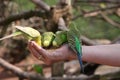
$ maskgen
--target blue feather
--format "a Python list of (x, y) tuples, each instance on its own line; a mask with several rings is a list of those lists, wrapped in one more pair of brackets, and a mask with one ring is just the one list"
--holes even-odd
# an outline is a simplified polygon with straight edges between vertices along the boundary
[(77, 54), (80, 66), (83, 73), (84, 73), (84, 69), (82, 61), (82, 58), (79, 52), (77, 52)]
[(75, 47), (78, 58), (81, 69), (84, 74), (84, 70), (82, 60), (82, 53), (81, 44), (78, 38), (76, 36), (75, 39)]
[(79, 62), (81, 69), (81, 70), (84, 74), (84, 69), (82, 61), (82, 45), (80, 39), (80, 31), (78, 30), (80, 30), (78, 26), (77, 26), (73, 23), (72, 22), (69, 26), (69, 30), (67, 31), (67, 35), (68, 43), (71, 48), (76, 54), (78, 57)]

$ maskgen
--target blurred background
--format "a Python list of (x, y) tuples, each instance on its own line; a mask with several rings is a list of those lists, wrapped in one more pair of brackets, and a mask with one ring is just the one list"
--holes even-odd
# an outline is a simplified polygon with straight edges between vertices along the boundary
[[(28, 26), (32, 27), (36, 29), (42, 33), (47, 31), (51, 31), (55, 32), (59, 30), (63, 30), (65, 27), (60, 28), (58, 24), (59, 20), (59, 18), (63, 18), (65, 22), (65, 24), (67, 27), (70, 21), (75, 21), (76, 25), (80, 27), (80, 31), (82, 36), (81, 38), (83, 45), (87, 45), (92, 46), (90, 45), (111, 44), (115, 44), (120, 43), (120, 1), (118, 0), (0, 0), (0, 37), (2, 37), (10, 34), (15, 31), (14, 25)], [(77, 60), (60, 62), (49, 65), (44, 64), (44, 62), (38, 60), (33, 56), (30, 53), (27, 48), (27, 41), (25, 41), (21, 36), (19, 37), (15, 37), (1, 41), (0, 42), (0, 80), (45, 80), (47, 79), (62, 80), (64, 79), (69, 80), (69, 79), (76, 80), (119, 80), (120, 78), (120, 68), (111, 66), (97, 64), (84, 62), (85, 73), (80, 73), (80, 69), (79, 64)], [(51, 50), (51, 48), (48, 49)], [(67, 6), (68, 8), (65, 7)]]

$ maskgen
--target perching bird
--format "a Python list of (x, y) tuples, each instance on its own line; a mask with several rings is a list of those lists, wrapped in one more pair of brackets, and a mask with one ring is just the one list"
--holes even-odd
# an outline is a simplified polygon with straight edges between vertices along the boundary
[(55, 36), (56, 35), (52, 32), (44, 32), (42, 35), (42, 46), (45, 47), (49, 47), (52, 43), (53, 40)]
[(80, 30), (79, 26), (76, 26), (75, 23), (71, 22), (69, 26), (69, 30), (67, 32), (67, 36), (68, 44), (71, 48), (77, 55), (81, 69), (84, 74), (84, 70), (82, 60), (82, 50), (80, 38)]
[(57, 31), (55, 34), (55, 38), (52, 43), (53, 46), (56, 47), (60, 47), (63, 43), (67, 42), (67, 31)]
[(20, 35), (24, 36), (27, 40), (32, 40), (36, 42), (37, 44), (41, 46), (41, 34), (36, 30), (30, 27), (27, 27), (15, 26), (17, 30), (11, 34), (2, 38), (0, 38), (0, 40), (2, 40), (16, 36)]

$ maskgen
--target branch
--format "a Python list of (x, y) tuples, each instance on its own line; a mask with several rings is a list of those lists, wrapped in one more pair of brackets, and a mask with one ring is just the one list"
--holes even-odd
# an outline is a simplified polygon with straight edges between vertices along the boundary
[(30, 0), (41, 8), (46, 11), (49, 11), (50, 10), (50, 6), (49, 6), (41, 0)]
[(111, 19), (102, 12), (100, 12), (101, 15), (106, 21), (114, 26), (118, 27), (119, 28), (120, 28), (120, 24), (118, 23), (117, 23)]
[(120, 8), (118, 8), (116, 12), (116, 16), (120, 17)]
[(96, 16), (101, 13), (100, 12), (100, 11), (104, 11), (103, 12), (108, 10), (120, 8), (120, 5), (116, 5), (118, 6), (115, 6), (104, 8), (97, 9), (92, 11), (86, 12), (82, 14), (80, 14), (72, 18), (72, 20), (74, 20), (80, 17), (84, 17), (82, 16), (87, 17), (91, 17)]
[(41, 11), (35, 10), (34, 11), (32, 10), (30, 11), (28, 11), (17, 14), (12, 15), (0, 21), (0, 25), (7, 25), (14, 21), (19, 20), (25, 18), (23, 19), (27, 19), (31, 17), (36, 16), (42, 17), (46, 15), (46, 13)]
[(106, 78), (104, 79), (111, 78), (113, 79), (116, 78), (115, 75), (119, 75), (120, 74), (120, 70), (112, 72), (113, 73), (108, 73), (101, 75), (94, 75), (83, 77), (84, 76), (74, 77), (68, 77), (62, 78), (64, 77), (59, 77), (45, 78), (41, 77), (40, 75), (27, 72), (25, 72), (19, 68), (15, 66), (14, 66), (11, 64), (7, 62), (1, 58), (0, 59), (0, 66), (1, 66), (13, 72), (20, 77), (25, 78), (32, 80), (89, 80), (87, 79), (91, 80), (95, 79), (93, 80), (98, 80), (102, 77)]
[(90, 45), (100, 45), (100, 43), (94, 41), (89, 39), (89, 38), (86, 37), (82, 35), (81, 37), (80, 37), (83, 43), (83, 44)]
[[(98, 43), (87, 38), (88, 37), (82, 36), (81, 35), (81, 39), (84, 44), (89, 45), (97, 45), (101, 43)], [(65, 23), (64, 19), (62, 18), (63, 17), (59, 18), (58, 24), (58, 28), (61, 30), (68, 30)], [(65, 0), (60, 0), (61, 2), (65, 2)], [(70, 3), (68, 0), (67, 1)], [(70, 6), (71, 6), (71, 5), (70, 4)]]
[(59, 0), (59, 4), (66, 4), (70, 6), (71, 6), (71, 0)]
[(61, 18), (63, 17), (59, 18), (58, 25), (58, 29), (62, 30), (65, 31), (63, 30), (68, 30), (65, 24), (65, 22), (63, 18)]
[(71, 14), (71, 6), (72, 8), (71, 4), (71, 0), (59, 0), (59, 5), (60, 3), (62, 7), (62, 4), (67, 4), (67, 6), (65, 6), (65, 8), (60, 11), (61, 10), (57, 11), (63, 14), (62, 15), (62, 16), (59, 17), (58, 24), (58, 29), (63, 30), (68, 30), (67, 27), (67, 23), (69, 23), (69, 21), (66, 21), (62, 18), (64, 14), (65, 15), (70, 15), (65, 17), (69, 18)]
[[(21, 18), (27, 19), (33, 16), (37, 16), (42, 17), (46, 15), (45, 12), (34, 10), (36, 11), (30, 10), (32, 11), (28, 11), (17, 14), (12, 15), (0, 21), (0, 25), (4, 25), (2, 26), (7, 25), (12, 22), (16, 20), (18, 20), (23, 19)], [(50, 7), (42, 1), (40, 0), (30, 0), (33, 2), (38, 5), (43, 9), (46, 11), (49, 11), (50, 9)]]
[(99, 3), (97, 4), (103, 3), (107, 3), (116, 4), (120, 4), (120, 1), (118, 0), (86, 0), (88, 1), (84, 0), (75, 0), (75, 3)]
[(36, 80), (46, 80), (46, 79), (42, 77), (38, 74), (26, 72), (15, 66), (5, 61), (4, 59), (0, 58), (0, 66), (1, 66), (11, 71), (17, 75), (21, 78), (27, 78), (31, 80), (31, 79)]
[(100, 80), (100, 76), (98, 75), (94, 75), (90, 76), (78, 76), (74, 77), (70, 76), (64, 77), (52, 77), (51, 80)]

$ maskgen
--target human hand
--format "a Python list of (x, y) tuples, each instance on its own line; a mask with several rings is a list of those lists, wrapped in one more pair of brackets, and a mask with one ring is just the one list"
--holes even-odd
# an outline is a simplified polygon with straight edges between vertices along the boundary
[(51, 63), (63, 60), (68, 60), (76, 58), (75, 57), (75, 55), (74, 55), (72, 50), (69, 49), (68, 45), (64, 45), (57, 49), (52, 51), (49, 51), (44, 49), (38, 45), (33, 41), (29, 41), (31, 42), (28, 42), (28, 48), (31, 53), (38, 59), (41, 60), (47, 64), (51, 64)]
[(38, 45), (33, 41), (29, 41), (31, 42), (28, 42), (28, 48), (29, 50), (33, 55), (34, 56), (38, 59), (43, 61), (47, 63), (48, 64), (52, 63), (51, 62), (50, 56), (48, 59), (48, 51), (47, 51)]

